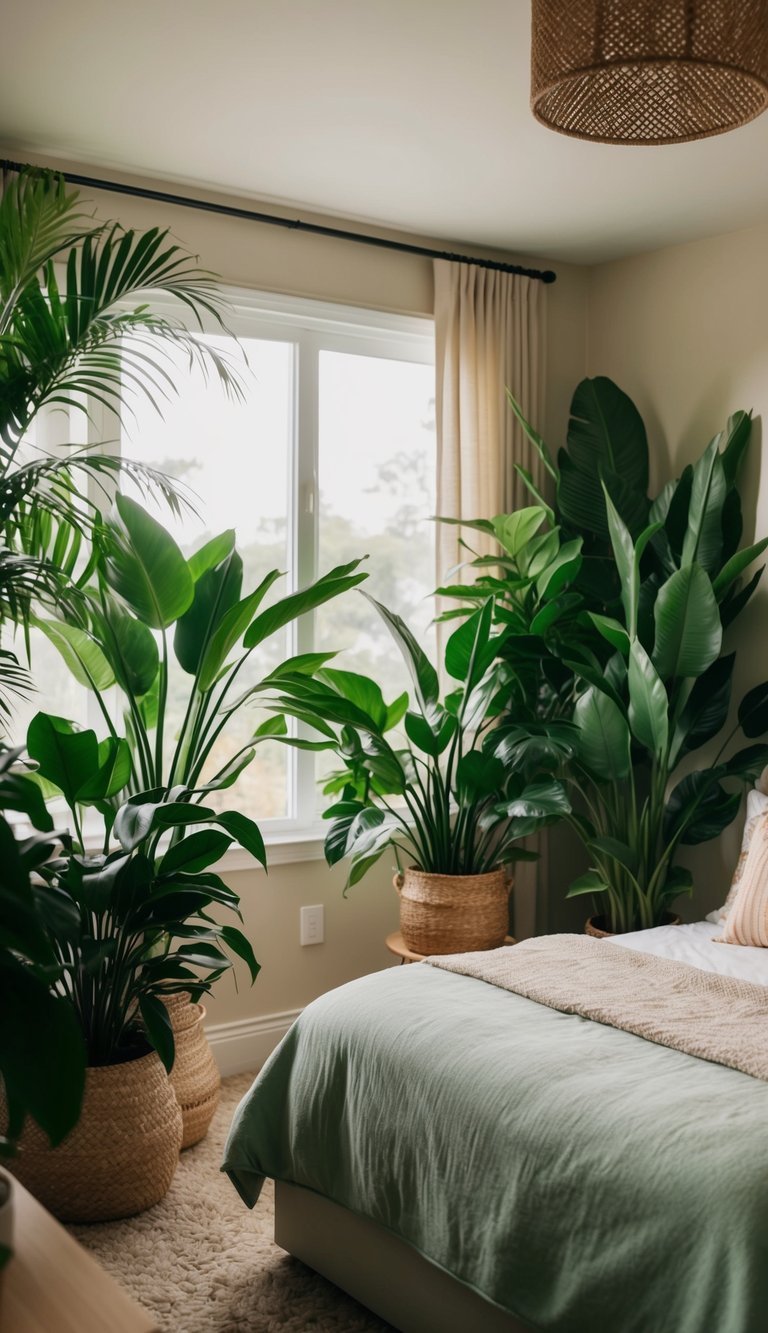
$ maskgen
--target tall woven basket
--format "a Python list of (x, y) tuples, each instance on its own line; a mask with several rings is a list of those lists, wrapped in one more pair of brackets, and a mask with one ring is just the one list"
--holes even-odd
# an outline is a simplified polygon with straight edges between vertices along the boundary
[(220, 1093), (220, 1075), (203, 1028), (205, 1008), (199, 1004), (193, 1004), (188, 993), (183, 992), (165, 999), (174, 1032), (176, 1053), (170, 1079), (181, 1109), (183, 1125), (182, 1150), (201, 1141), (207, 1132), (218, 1105)]
[(423, 954), (452, 953), (496, 948), (503, 944), (509, 925), (509, 898), (511, 882), (506, 871), (502, 869), (478, 876), (455, 876), (432, 874), (411, 867), (393, 880), (400, 897), (400, 926), (404, 942), (413, 952)]
[(81, 1118), (75, 1128), (57, 1148), (51, 1150), (46, 1137), (34, 1122), (28, 1121), (20, 1142), (18, 1155), (7, 1164), (10, 1170), (50, 1212), (64, 1222), (97, 1222), (124, 1218), (141, 1212), (163, 1199), (170, 1185), (177, 1165), (182, 1136), (182, 1115), (165, 1069), (155, 1051), (126, 1063), (88, 1068)]

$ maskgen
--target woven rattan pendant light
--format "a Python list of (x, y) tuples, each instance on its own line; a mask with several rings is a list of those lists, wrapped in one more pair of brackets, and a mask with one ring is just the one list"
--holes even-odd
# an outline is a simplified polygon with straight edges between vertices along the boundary
[(721, 133), (743, 124), (760, 114), (768, 104), (768, 0), (532, 0), (532, 110), (540, 123), (565, 134), (606, 143), (654, 145), (688, 141)]

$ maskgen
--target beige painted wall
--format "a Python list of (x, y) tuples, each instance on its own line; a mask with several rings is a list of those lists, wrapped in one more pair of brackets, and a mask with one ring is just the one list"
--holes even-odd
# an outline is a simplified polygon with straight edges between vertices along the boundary
[[(652, 480), (655, 490), (697, 455), (735, 409), (753, 409), (756, 418), (751, 447), (740, 482), (745, 510), (745, 541), (768, 533), (768, 470), (762, 462), (762, 424), (768, 412), (768, 224), (671, 248), (594, 268), (589, 281), (588, 374), (608, 374), (635, 400), (648, 428), (652, 459)], [(688, 917), (699, 917), (723, 898), (735, 860), (740, 820), (722, 839), (687, 854), (696, 879), (697, 901), (685, 907)], [(734, 630), (730, 645), (738, 650), (734, 697), (768, 676), (766, 621), (768, 585), (763, 586)]]
[[(231, 974), (222, 979), (208, 1005), (211, 1025), (279, 1013), (300, 1007), (319, 994), (342, 982), (393, 963), (382, 941), (397, 926), (398, 902), (391, 884), (392, 868), (387, 857), (345, 900), (342, 896), (343, 874), (328, 871), (323, 861), (275, 865), (267, 877), (260, 871), (235, 873), (226, 877), (241, 895), (246, 929), (263, 970), (252, 990), (244, 967), (237, 965), (238, 992)], [(83, 189), (83, 198), (92, 198), (101, 218), (118, 218), (125, 227), (170, 226), (176, 238), (228, 284), (410, 314), (431, 315), (433, 306), (432, 264), (429, 260), (138, 199)], [(572, 388), (583, 373), (585, 355), (587, 270), (571, 265), (552, 264), (420, 236), (409, 237), (393, 232), (394, 237), (445, 249), (493, 255), (540, 268), (556, 268), (558, 281), (548, 289), (547, 341), (549, 368), (546, 421), (538, 425), (553, 440), (563, 436)], [(299, 907), (317, 903), (325, 905), (326, 943), (302, 948), (299, 944)], [(293, 217), (295, 213), (253, 200), (206, 195), (221, 201)], [(302, 218), (363, 231), (366, 227), (301, 211)], [(75, 163), (57, 162), (58, 168), (98, 177), (99, 171)], [(110, 171), (109, 178), (159, 188), (157, 183)]]

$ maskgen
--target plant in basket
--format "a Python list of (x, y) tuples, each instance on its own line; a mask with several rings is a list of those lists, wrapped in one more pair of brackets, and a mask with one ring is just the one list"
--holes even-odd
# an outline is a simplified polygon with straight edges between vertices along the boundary
[(406, 693), (388, 705), (373, 679), (324, 666), (310, 676), (286, 671), (258, 688), (271, 691), (270, 708), (316, 730), (319, 741), (283, 736), (285, 743), (335, 752), (344, 767), (325, 784), (325, 793), (340, 797), (323, 814), (332, 823), (324, 845), (329, 865), (349, 857), (348, 886), (357, 883), (388, 848), (404, 868), (395, 879), (401, 895), (401, 924), (405, 942), (418, 953), (495, 947), (503, 942), (509, 924), (508, 866), (516, 860), (536, 858), (520, 842), (570, 809), (563, 787), (552, 773), (571, 750), (572, 739), (567, 725), (545, 737), (498, 728), (516, 684), (507, 665), (498, 660), (499, 635), (492, 632), (493, 606), (489, 601), (450, 636), (445, 649), (445, 669), (457, 684), (441, 701), (438, 674), (403, 620), (370, 597), (369, 602), (383, 618), (410, 672), (415, 693), (412, 705)]
[[(716, 838), (738, 814), (744, 783), (754, 781), (768, 761), (768, 746), (757, 743), (734, 749), (738, 735), (755, 742), (768, 731), (768, 684), (757, 685), (739, 704), (736, 723), (721, 740), (730, 710), (735, 654), (725, 650), (725, 633), (750, 600), (763, 569), (742, 578), (768, 545), (768, 538), (741, 547), (743, 524), (737, 479), (750, 438), (751, 418), (737, 411), (699, 457), (653, 499), (648, 496), (648, 450), (644, 425), (632, 400), (608, 379), (582, 380), (573, 397), (567, 445), (555, 459), (512, 400), (512, 406), (556, 486), (555, 509), (542, 502), (525, 510), (474, 525), (493, 532), (503, 546), (493, 572), (486, 557), (470, 562), (477, 572), (474, 587), (445, 589), (465, 601), (464, 616), (485, 599), (496, 603), (501, 656), (528, 687), (528, 711), (548, 728), (553, 717), (571, 718), (576, 728), (574, 750), (563, 773), (574, 808), (565, 815), (588, 851), (591, 868), (571, 885), (568, 896), (592, 895), (602, 910), (597, 929), (620, 932), (656, 926), (669, 919), (674, 900), (693, 891), (692, 874), (676, 860), (680, 848)], [(691, 755), (717, 741), (710, 758), (691, 771)]]
[[(46, 939), (56, 967), (53, 989), (73, 1010), (87, 1053), (86, 1091), (79, 1123), (63, 1144), (52, 1152), (33, 1125), (23, 1134), (15, 1172), (54, 1213), (70, 1220), (101, 1220), (142, 1210), (161, 1198), (170, 1184), (182, 1139), (182, 1114), (167, 1075), (174, 1063), (174, 1032), (164, 1000), (186, 990), (197, 1000), (231, 965), (231, 953), (245, 960), (253, 980), (259, 969), (250, 944), (237, 926), (220, 923), (210, 914), (224, 907), (239, 915), (239, 898), (210, 867), (235, 840), (265, 862), (264, 846), (257, 825), (237, 811), (218, 812), (196, 802), (185, 788), (152, 790), (117, 803), (130, 769), (127, 742), (110, 737), (100, 742), (92, 731), (76, 731), (69, 722), (40, 712), (29, 725), (28, 748), (43, 782), (58, 789), (67, 805), (77, 838), (65, 838), (63, 853), (38, 865), (38, 896)], [(83, 846), (84, 812), (90, 807), (107, 814), (104, 850), (97, 855)]]

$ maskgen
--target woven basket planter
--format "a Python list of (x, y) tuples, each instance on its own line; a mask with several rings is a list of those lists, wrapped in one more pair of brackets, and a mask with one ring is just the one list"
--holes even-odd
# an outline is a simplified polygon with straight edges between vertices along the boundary
[(20, 1141), (18, 1155), (8, 1164), (13, 1173), (47, 1209), (64, 1222), (97, 1222), (123, 1218), (142, 1212), (164, 1198), (176, 1169), (182, 1137), (182, 1117), (175, 1095), (159, 1056), (153, 1051), (143, 1057), (118, 1064), (88, 1068), (81, 1119), (62, 1144), (52, 1150), (40, 1128), (29, 1120)]
[(182, 1149), (192, 1146), (201, 1140), (207, 1132), (219, 1101), (221, 1078), (203, 1028), (205, 1008), (199, 1004), (193, 1004), (188, 993), (182, 992), (165, 1000), (174, 1032), (176, 1052), (170, 1080), (182, 1113), (183, 1128)]
[(393, 881), (400, 897), (400, 926), (404, 942), (413, 952), (426, 955), (491, 949), (502, 945), (509, 929), (509, 896), (511, 885), (507, 872), (502, 869), (478, 876), (454, 876), (426, 873), (411, 867)]
[[(611, 931), (606, 928), (606, 918), (601, 915), (587, 918), (584, 929), (586, 934), (595, 938), (611, 938), (615, 936), (616, 932)], [(677, 915), (672, 913), (667, 913), (663, 924), (668, 925), (682, 925), (682, 919)]]

